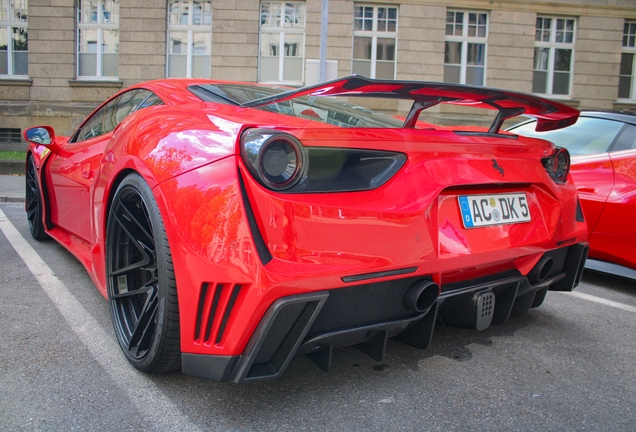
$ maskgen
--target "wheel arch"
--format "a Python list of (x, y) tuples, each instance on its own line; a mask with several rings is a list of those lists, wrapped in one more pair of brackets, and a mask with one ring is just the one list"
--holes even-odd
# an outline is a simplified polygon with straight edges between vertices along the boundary
[(29, 166), (29, 161), (33, 159), (36, 169), (36, 178), (39, 184), (42, 201), (42, 205), (43, 221), (45, 228), (47, 231), (55, 227), (51, 220), (51, 211), (50, 213), (51, 206), (49, 190), (50, 188), (47, 182), (44, 173), (44, 168), (48, 158), (40, 152), (33, 151), (33, 149), (30, 145), (27, 149), (26, 158), (25, 157), (26, 164), (25, 173)]
[[(148, 177), (138, 170), (127, 166), (117, 173), (109, 184), (106, 193), (107, 198), (103, 210), (103, 217), (100, 226), (101, 233), (100, 234), (103, 240), (104, 258), (105, 259), (107, 236), (107, 229), (109, 217), (114, 198), (121, 183), (131, 174), (136, 174), (140, 176), (142, 180), (146, 183), (151, 190), (159, 211), (159, 214), (166, 230), (166, 235), (168, 240), (168, 244), (172, 249), (176, 242), (173, 233), (174, 229), (172, 219), (168, 217), (169, 209), (168, 203), (158, 187), (155, 178), (148, 182)], [(173, 272), (177, 273), (176, 266)], [(177, 284), (177, 292), (180, 291)]]
[(106, 229), (109, 215), (113, 199), (119, 186), (124, 179), (129, 175), (133, 173), (140, 174), (132, 168), (126, 168), (118, 173), (108, 187), (107, 197), (106, 204), (104, 208), (103, 226), (99, 227), (103, 234), (104, 242), (106, 239)]

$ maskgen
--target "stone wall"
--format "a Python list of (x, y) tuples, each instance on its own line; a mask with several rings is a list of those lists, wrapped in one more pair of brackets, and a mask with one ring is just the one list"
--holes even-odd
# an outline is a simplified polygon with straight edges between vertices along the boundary
[(258, 67), (259, 21), (260, 17), (259, 2), (254, 0), (213, 0), (212, 24), (213, 28), (212, 41), (211, 77), (214, 79), (246, 81), (256, 81), (258, 76)]
[(398, 37), (397, 62), (397, 79), (414, 80), (443, 81), (444, 46), (446, 8), (439, 6), (430, 6), (411, 4), (402, 4), (399, 10)]
[[(636, 20), (636, 3), (627, 1), (569, 0), (563, 2), (504, 0), (494, 2), (490, 0), (367, 0), (364, 4), (388, 4), (397, 6), (399, 11), (396, 78), (400, 79), (438, 81), (443, 79), (445, 21), (447, 8), (488, 11), (489, 25), (486, 67), (486, 85), (525, 92), (531, 92), (536, 14), (570, 16), (576, 18), (576, 35), (571, 95), (564, 101), (580, 108), (612, 108), (616, 103), (623, 23), (625, 19)], [(0, 127), (23, 127), (37, 123), (51, 124), (67, 134), (99, 103), (122, 88), (144, 80), (164, 78), (166, 73), (167, 0), (121, 1), (120, 6), (119, 57), (119, 81), (89, 81), (76, 79), (76, 0), (30, 0), (28, 13), (29, 51), (29, 79), (0, 79)], [(212, 79), (258, 81), (258, 65), (260, 2), (256, 0), (212, 0), (212, 52), (210, 70)], [(354, 0), (330, 0), (327, 59), (338, 61), (338, 76), (350, 75), (351, 67)], [(319, 59), (321, 10), (322, 0), (307, 0), (307, 16), (305, 38), (305, 58)], [(636, 109), (636, 101), (619, 106)], [(377, 105), (383, 109), (394, 109), (393, 104)], [(408, 110), (408, 104), (400, 104), (399, 111)], [(444, 111), (436, 107), (432, 113)]]
[[(354, 2), (351, 0), (329, 0), (329, 7), (328, 33), (327, 44), (327, 60), (338, 60), (338, 76), (345, 76), (351, 74), (351, 63), (353, 36), (353, 14)], [(306, 46), (306, 59), (319, 59), (320, 55), (320, 36), (322, 13), (322, 0), (307, 0), (307, 21), (305, 42)]]
[(119, 76), (125, 87), (141, 81), (164, 78), (166, 73), (166, 57), (167, 11), (166, 0), (120, 1), (120, 24), (119, 65)]
[(606, 109), (612, 109), (618, 94), (618, 80), (621, 53), (623, 30), (623, 20), (618, 18), (607, 18), (583, 16), (577, 22), (578, 27), (576, 38), (574, 60), (574, 73), (572, 87), (572, 98), (579, 101), (579, 107), (590, 107)]
[(72, 93), (68, 81), (75, 76), (75, 25), (76, 15), (75, 2), (71, 0), (30, 0), (28, 11), (28, 20), (29, 76), (32, 80), (30, 92), (30, 100), (45, 102), (72, 100)]
[(534, 49), (536, 14), (531, 12), (520, 12), (500, 10), (493, 10), (489, 16), (490, 20), (488, 36), (486, 86), (530, 93), (532, 89)]

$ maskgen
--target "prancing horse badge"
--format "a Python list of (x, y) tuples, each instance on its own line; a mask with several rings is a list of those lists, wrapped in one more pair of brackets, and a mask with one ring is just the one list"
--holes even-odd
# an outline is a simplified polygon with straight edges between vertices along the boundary
[(504, 174), (504, 168), (498, 164), (498, 162), (494, 159), (492, 159), (492, 167), (499, 172), (502, 176), (503, 178)]

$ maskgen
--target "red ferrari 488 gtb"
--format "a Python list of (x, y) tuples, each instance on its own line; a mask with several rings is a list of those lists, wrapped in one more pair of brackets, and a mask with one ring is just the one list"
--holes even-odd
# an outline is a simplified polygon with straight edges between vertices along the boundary
[[(27, 216), (35, 239), (54, 238), (79, 259), (109, 303), (116, 336), (127, 359), (142, 372), (177, 371), (210, 379), (240, 382), (279, 377), (295, 355), (307, 354), (322, 369), (329, 370), (334, 347), (355, 346), (379, 362), (383, 358), (388, 337), (420, 349), (429, 345), (435, 323), (482, 330), (541, 305), (548, 290), (572, 290), (579, 282), (588, 248), (586, 226), (569, 171), (569, 153), (547, 141), (499, 132), (504, 119), (523, 114), (537, 118), (537, 131), (563, 128), (577, 121), (578, 111), (558, 103), (515, 92), (450, 84), (406, 81), (379, 81), (353, 76), (294, 91), (255, 84), (197, 80), (161, 80), (134, 85), (101, 104), (70, 137), (55, 136), (52, 127), (27, 128)], [(488, 131), (431, 126), (418, 121), (421, 111), (441, 103), (487, 108), (497, 113)], [(336, 96), (404, 99), (413, 105), (404, 121), (332, 97)]]

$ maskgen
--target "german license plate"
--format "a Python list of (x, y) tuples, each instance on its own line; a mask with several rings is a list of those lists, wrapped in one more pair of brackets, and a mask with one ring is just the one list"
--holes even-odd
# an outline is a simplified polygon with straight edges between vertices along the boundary
[(531, 221), (531, 217), (525, 193), (512, 193), (510, 194), (470, 195), (464, 195), (458, 196), (460, 210), (464, 227), (469, 228), (527, 222)]

